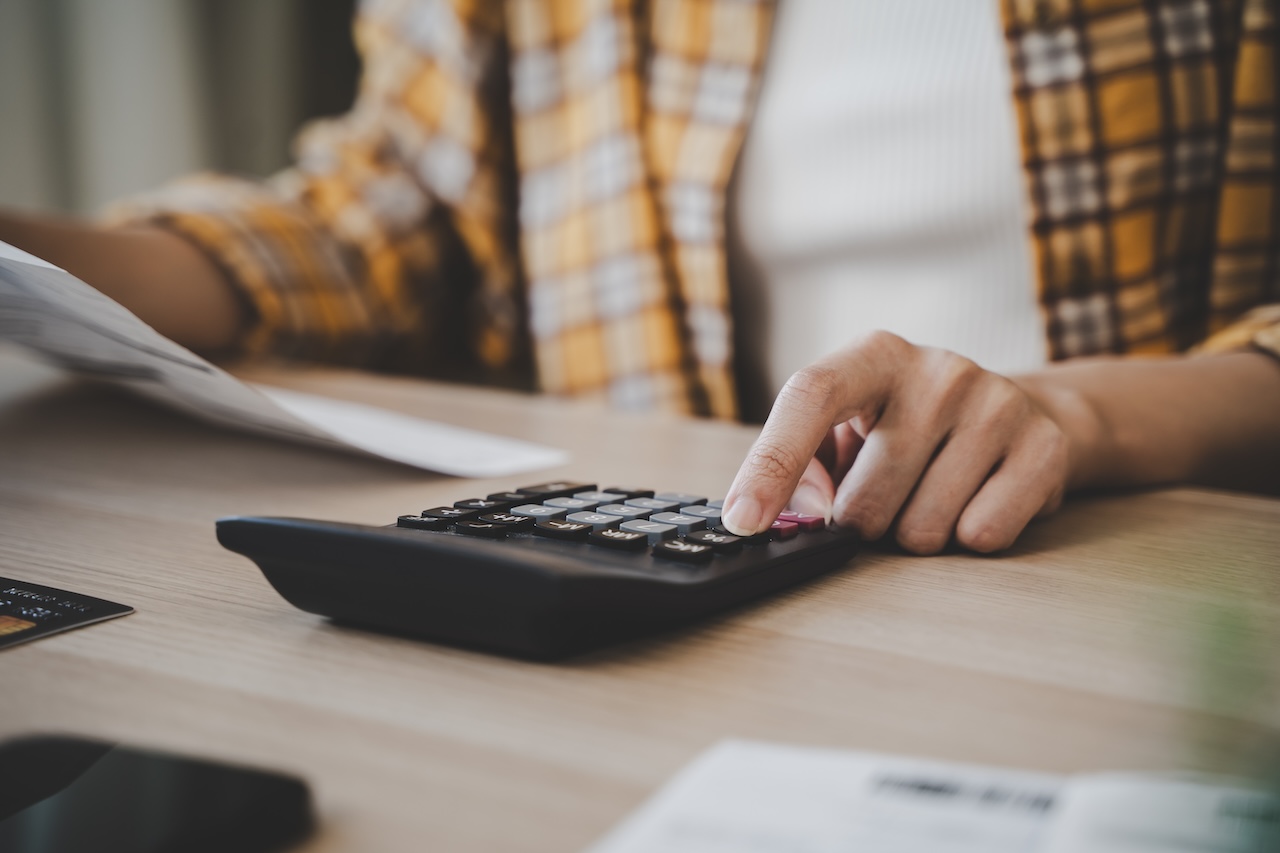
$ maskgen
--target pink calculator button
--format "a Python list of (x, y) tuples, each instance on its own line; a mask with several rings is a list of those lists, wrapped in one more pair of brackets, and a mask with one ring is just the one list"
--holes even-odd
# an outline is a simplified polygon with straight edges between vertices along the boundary
[(824, 518), (791, 511), (784, 511), (778, 514), (778, 520), (788, 521), (797, 524), (800, 529), (804, 531), (820, 530), (825, 527), (825, 522)]
[(773, 522), (770, 529), (772, 536), (775, 540), (784, 540), (792, 538), (799, 534), (800, 529), (799, 525), (792, 521), (788, 521), (779, 519)]

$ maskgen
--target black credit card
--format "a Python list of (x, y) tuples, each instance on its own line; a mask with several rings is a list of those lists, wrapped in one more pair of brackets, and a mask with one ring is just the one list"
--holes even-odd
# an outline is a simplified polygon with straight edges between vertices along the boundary
[(0, 648), (9, 646), (70, 629), (132, 613), (132, 607), (72, 592), (11, 579), (0, 577)]

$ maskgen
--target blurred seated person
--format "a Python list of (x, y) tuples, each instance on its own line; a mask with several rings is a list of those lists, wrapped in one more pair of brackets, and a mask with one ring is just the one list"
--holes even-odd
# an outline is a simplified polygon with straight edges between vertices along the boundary
[(1189, 481), (1268, 490), (1280, 489), (1280, 211), (1273, 5), (1259, 0), (1140, 3), (1135, 0), (617, 0), (369, 0), (355, 22), (365, 74), (352, 112), (308, 127), (297, 142), (297, 166), (265, 183), (198, 175), (124, 204), (109, 227), (0, 216), (0, 237), (67, 267), (179, 342), (208, 353), (268, 353), (605, 399), (619, 406), (768, 421), (728, 494), (725, 523), (738, 533), (761, 531), (786, 504), (930, 554), (953, 542), (982, 553), (1008, 547), (1027, 523), (1077, 489)]

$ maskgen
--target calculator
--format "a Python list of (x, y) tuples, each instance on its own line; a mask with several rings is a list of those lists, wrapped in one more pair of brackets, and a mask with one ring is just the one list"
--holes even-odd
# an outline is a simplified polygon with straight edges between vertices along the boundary
[(820, 517), (784, 511), (766, 532), (743, 539), (721, 527), (721, 501), (691, 494), (563, 481), (523, 487), (401, 515), (392, 525), (375, 526), (281, 517), (232, 517), (217, 521), (217, 538), (224, 547), (253, 559), (278, 593), (295, 606), (341, 623), (534, 659), (556, 659), (689, 622), (846, 565), (860, 544), (856, 532), (827, 525)]

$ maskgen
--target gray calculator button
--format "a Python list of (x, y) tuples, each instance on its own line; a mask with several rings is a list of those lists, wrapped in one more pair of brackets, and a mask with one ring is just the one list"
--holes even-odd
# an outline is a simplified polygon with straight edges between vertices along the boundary
[(650, 517), (652, 521), (674, 525), (679, 529), (679, 534), (683, 537), (695, 530), (707, 527), (707, 520), (700, 517), (669, 512), (656, 513)]
[(624, 531), (645, 534), (649, 544), (654, 545), (676, 535), (677, 529), (676, 525), (660, 523), (648, 520), (631, 520), (622, 522), (620, 529)]
[(585, 511), (595, 509), (602, 501), (592, 500), (574, 497), (560, 497), (549, 499), (543, 503), (546, 506), (561, 507), (571, 511)]
[(709, 507), (722, 508), (724, 503), (724, 499), (716, 499), (707, 501), (705, 505)]
[(569, 511), (563, 507), (549, 506), (541, 504), (523, 504), (507, 511), (513, 515), (529, 517), (540, 519), (551, 518), (564, 518)]
[(717, 523), (721, 520), (722, 511), (720, 507), (702, 506), (695, 505), (681, 507), (680, 514), (699, 517), (707, 519), (709, 524)]
[(573, 497), (580, 499), (594, 501), (598, 504), (607, 503), (614, 503), (626, 500), (627, 494), (604, 491), (586, 491), (574, 494)]
[(707, 498), (703, 496), (673, 492), (664, 492), (655, 494), (654, 498), (658, 500), (668, 500), (677, 502), (681, 506), (706, 504)]
[(639, 507), (620, 504), (607, 504), (597, 508), (597, 512), (614, 516), (626, 519), (643, 519), (648, 517), (654, 510)]
[(654, 498), (634, 498), (623, 502), (627, 506), (638, 507), (654, 512), (670, 511), (678, 508), (681, 504), (677, 501), (667, 500), (661, 500)]
[(594, 512), (576, 512), (568, 515), (566, 520), (573, 522), (591, 525), (593, 530), (598, 531), (604, 529), (617, 527), (623, 519), (617, 516)]

